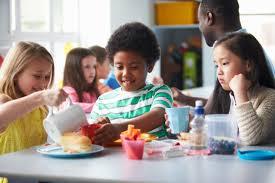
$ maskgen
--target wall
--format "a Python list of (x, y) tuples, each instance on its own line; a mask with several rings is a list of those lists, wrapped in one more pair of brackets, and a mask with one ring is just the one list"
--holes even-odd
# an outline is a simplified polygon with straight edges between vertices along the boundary
[(105, 47), (106, 44), (109, 37), (111, 33), (111, 23), (110, 16), (111, 0), (80, 0), (80, 18), (81, 46), (89, 47), (96, 44)]
[(153, 10), (154, 1), (150, 0), (114, 0), (110, 0), (111, 6), (111, 15), (110, 19), (111, 25), (111, 30), (112, 32), (116, 29), (122, 24), (127, 23), (125, 22), (136, 21), (142, 22), (146, 25), (149, 26), (153, 26), (154, 24), (154, 8)]
[[(112, 32), (118, 28), (119, 26), (128, 22), (135, 21), (141, 22), (150, 27), (154, 27), (154, 1), (152, 0), (110, 0), (111, 6), (110, 13), (111, 32)], [(155, 66), (152, 72), (147, 76), (147, 81), (151, 81), (154, 76), (160, 76), (160, 61), (156, 62)]]
[(135, 0), (137, 1), (129, 0), (88, 0), (80, 0), (80, 23), (81, 41), (81, 45), (86, 45), (90, 44), (95, 43), (105, 46), (111, 34), (115, 30), (121, 25), (127, 22), (136, 21), (142, 22), (146, 25), (151, 27), (154, 23), (154, 13), (151, 13), (154, 11), (153, 6), (154, 1), (142, 0)]

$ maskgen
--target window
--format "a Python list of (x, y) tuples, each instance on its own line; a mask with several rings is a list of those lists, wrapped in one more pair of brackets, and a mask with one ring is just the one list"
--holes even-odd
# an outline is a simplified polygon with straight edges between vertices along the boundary
[(55, 83), (57, 83), (62, 79), (66, 53), (73, 47), (79, 46), (80, 42), (79, 19), (79, 0), (11, 0), (11, 40), (13, 43), (24, 40), (36, 42), (46, 47), (50, 51), (54, 58), (55, 62), (55, 68), (56, 72)]
[(262, 45), (264, 48), (266, 52), (271, 59), (273, 63), (274, 66), (275, 64), (275, 51), (274, 53), (275, 47), (275, 5), (271, 3), (273, 2), (270, 0), (239, 0), (241, 21), (243, 28), (246, 28), (248, 32), (254, 35)]

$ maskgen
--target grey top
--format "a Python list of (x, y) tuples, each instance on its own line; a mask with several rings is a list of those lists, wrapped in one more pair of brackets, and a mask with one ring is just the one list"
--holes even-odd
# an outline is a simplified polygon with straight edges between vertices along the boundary
[[(164, 160), (142, 159), (144, 160), (129, 160), (123, 153), (121, 148), (108, 148), (99, 154), (87, 158), (71, 159), (61, 159), (48, 157), (40, 154), (32, 149), (0, 156), (0, 176), (5, 176), (12, 180), (20, 182), (33, 182), (37, 181), (50, 182), (76, 182), (80, 183), (85, 182), (125, 182), (129, 183), (134, 182), (188, 182), (209, 183), (218, 182), (227, 183), (231, 182), (254, 183), (262, 182), (267, 183), (274, 183), (275, 177), (275, 160), (263, 161), (249, 161), (241, 160), (235, 155), (226, 155), (196, 156), (188, 156), (172, 158)], [(267, 147), (266, 149), (275, 150), (275, 147)]]

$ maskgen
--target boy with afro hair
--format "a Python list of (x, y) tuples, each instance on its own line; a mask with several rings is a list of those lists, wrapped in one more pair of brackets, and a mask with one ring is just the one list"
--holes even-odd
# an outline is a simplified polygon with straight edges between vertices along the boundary
[(97, 144), (108, 144), (119, 138), (120, 133), (127, 129), (128, 124), (132, 124), (143, 132), (152, 132), (159, 136), (163, 136), (166, 134), (164, 128), (163, 128), (165, 109), (171, 107), (173, 102), (171, 90), (168, 86), (164, 85), (155, 86), (152, 84), (147, 84), (146, 81), (147, 73), (150, 73), (153, 69), (155, 62), (159, 59), (160, 53), (159, 45), (153, 32), (146, 26), (141, 23), (134, 22), (125, 24), (118, 28), (112, 35), (109, 40), (106, 48), (108, 56), (112, 65), (114, 66), (114, 73), (120, 87), (102, 95), (97, 100), (91, 113), (91, 119), (98, 123), (103, 123), (102, 127), (95, 132), (94, 142)]

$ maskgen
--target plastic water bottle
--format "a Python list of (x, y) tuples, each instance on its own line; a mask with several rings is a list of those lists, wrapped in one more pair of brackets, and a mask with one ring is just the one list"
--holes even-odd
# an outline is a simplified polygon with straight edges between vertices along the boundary
[(189, 146), (190, 154), (197, 155), (202, 155), (209, 154), (209, 150), (207, 148), (207, 133), (204, 116), (204, 112), (203, 103), (201, 100), (197, 100), (195, 104), (195, 116), (192, 120), (190, 124), (191, 129), (190, 132)]

